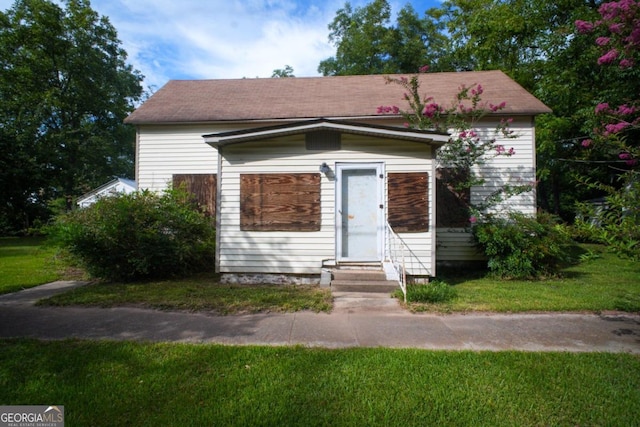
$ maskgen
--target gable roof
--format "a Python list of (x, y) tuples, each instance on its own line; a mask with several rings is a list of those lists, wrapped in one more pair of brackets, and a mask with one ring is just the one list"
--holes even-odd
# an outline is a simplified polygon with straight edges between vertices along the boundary
[(133, 180), (118, 177), (82, 195), (77, 199), (76, 203), (83, 208), (85, 204), (91, 204), (95, 198), (102, 195), (111, 193), (111, 190), (121, 187), (126, 193), (137, 190), (137, 183)]
[[(382, 75), (305, 77), (283, 78), (199, 80), (171, 80), (126, 119), (127, 124), (158, 124), (292, 119), (335, 118), (352, 118), (382, 116), (375, 111), (379, 105), (395, 105), (404, 109), (403, 90), (399, 85), (386, 83)], [(513, 115), (534, 115), (551, 112), (549, 108), (501, 71), (481, 71), (476, 72), (427, 73), (419, 75), (421, 92), (434, 98), (435, 102), (447, 105), (454, 99), (461, 85), (481, 84), (484, 89), (483, 100), (497, 104), (506, 101), (506, 107), (500, 114)]]
[(290, 135), (322, 131), (338, 131), (342, 133), (363, 135), (421, 142), (438, 146), (445, 144), (449, 139), (449, 134), (440, 132), (427, 132), (419, 130), (388, 126), (356, 123), (345, 121), (321, 118), (321, 119), (299, 121), (282, 125), (270, 126), (203, 135), (205, 142), (216, 147)]

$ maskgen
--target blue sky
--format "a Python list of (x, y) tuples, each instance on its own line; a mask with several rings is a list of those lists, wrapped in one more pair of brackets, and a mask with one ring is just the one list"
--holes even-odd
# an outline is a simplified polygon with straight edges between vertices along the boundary
[[(122, 45), (129, 55), (128, 62), (145, 75), (145, 86), (158, 88), (171, 79), (198, 79), (217, 78), (270, 77), (273, 71), (291, 65), (297, 77), (316, 76), (319, 62), (335, 54), (335, 48), (328, 43), (328, 25), (334, 18), (337, 10), (344, 6), (344, 0), (92, 0), (90, 6), (100, 14), (108, 17), (118, 32)], [(390, 0), (393, 13), (397, 13), (408, 1), (421, 16), (426, 9), (440, 5), (440, 0)], [(12, 6), (14, 0), (0, 0), (0, 10), (6, 10)], [(370, 1), (362, 0), (349, 1), (354, 7), (366, 5)]]

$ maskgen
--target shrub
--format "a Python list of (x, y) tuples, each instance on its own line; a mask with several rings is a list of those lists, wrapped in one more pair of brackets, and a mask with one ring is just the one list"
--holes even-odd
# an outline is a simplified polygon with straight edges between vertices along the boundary
[(436, 280), (424, 285), (409, 285), (407, 288), (407, 302), (437, 303), (449, 301), (457, 296), (456, 290), (443, 281)]
[(563, 264), (571, 260), (570, 249), (573, 243), (565, 227), (556, 223), (553, 217), (547, 214), (540, 214), (535, 217), (513, 212), (506, 217), (491, 217), (473, 227), (473, 234), (477, 247), (488, 257), (488, 266), (492, 273), (502, 278), (529, 279), (552, 275), (556, 275)]
[(214, 261), (215, 230), (210, 218), (198, 210), (190, 195), (182, 190), (171, 190), (161, 194), (145, 191), (103, 198), (90, 207), (59, 216), (49, 231), (54, 241), (70, 252), (91, 275), (113, 281), (158, 278), (183, 275), (210, 269)]
[(604, 199), (604, 204), (600, 206), (588, 203), (582, 203), (578, 205), (578, 216), (573, 226), (574, 234), (578, 239), (589, 242), (599, 243), (605, 245), (609, 251), (636, 261), (640, 260), (640, 213), (640, 180), (630, 173), (623, 180), (621, 189), (599, 185), (595, 188), (607, 191), (608, 195)]

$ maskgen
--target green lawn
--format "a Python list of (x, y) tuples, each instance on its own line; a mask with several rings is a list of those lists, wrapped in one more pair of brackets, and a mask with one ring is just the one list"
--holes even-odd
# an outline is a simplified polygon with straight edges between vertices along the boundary
[(0, 340), (0, 401), (4, 404), (64, 404), (67, 426), (159, 426), (252, 425), (279, 426), (346, 425), (433, 426), (440, 425), (473, 426), (636, 425), (640, 419), (640, 374), (640, 358), (627, 354), (484, 352), (442, 352), (388, 349), (353, 349), (335, 350), (294, 347), (232, 347), (216, 345), (162, 344), (120, 342)]
[(60, 279), (64, 274), (64, 264), (56, 257), (57, 249), (52, 247), (43, 246), (44, 238), (30, 237), (28, 238), (0, 238), (0, 294), (12, 292), (50, 282)]
[[(599, 312), (611, 310), (634, 312), (640, 311), (640, 264), (603, 252), (601, 248), (592, 246), (593, 255), (589, 260), (565, 269), (562, 278), (537, 281), (504, 281), (483, 277), (478, 274), (444, 274), (439, 277), (456, 288), (458, 297), (451, 301), (437, 304), (409, 303), (408, 308), (415, 311), (458, 312), (484, 311), (499, 312), (535, 312), (558, 311)], [(106, 307), (128, 304), (133, 304), (152, 308), (215, 312), (220, 314), (251, 313), (263, 311), (291, 311), (302, 310), (327, 311), (331, 309), (331, 295), (327, 290), (314, 287), (273, 285), (241, 286), (221, 285), (215, 275), (209, 274), (185, 279), (142, 283), (116, 284), (101, 283), (77, 289), (41, 302), (47, 305), (84, 305)]]
[(452, 285), (457, 292), (457, 298), (445, 303), (429, 304), (409, 303), (409, 309), (417, 311), (460, 312), (482, 311), (501, 312), (536, 312), (559, 311), (598, 312), (613, 310), (632, 312), (640, 312), (640, 263), (619, 258), (597, 246), (588, 246), (591, 253), (587, 260), (564, 269), (561, 278), (535, 281), (509, 280), (499, 280), (485, 277), (477, 272), (462, 273), (442, 271), (439, 278)]
[[(536, 281), (504, 281), (483, 277), (478, 274), (440, 271), (439, 278), (454, 286), (458, 296), (452, 301), (436, 304), (409, 303), (408, 309), (416, 311), (457, 312), (486, 311), (499, 312), (534, 312), (557, 311), (598, 312), (612, 310), (640, 312), (640, 263), (618, 258), (597, 246), (584, 246), (591, 251), (588, 260), (564, 269), (562, 278)], [(128, 304), (133, 304), (152, 308), (215, 312), (221, 314), (306, 310), (327, 311), (331, 310), (331, 294), (323, 289), (303, 286), (221, 285), (216, 275), (209, 274), (178, 280), (120, 284), (101, 283), (77, 289), (41, 303), (49, 305), (88, 305), (106, 307)], [(10, 292), (59, 279), (67, 274), (64, 264), (56, 255), (56, 249), (42, 245), (44, 240), (37, 238), (16, 239), (4, 238), (0, 240), (0, 293)]]
[(39, 302), (42, 305), (79, 305), (105, 307), (111, 307), (121, 305), (137, 305), (150, 308), (168, 310), (208, 311), (223, 314), (253, 313), (269, 311), (288, 312), (303, 310), (330, 311), (332, 307), (332, 298), (330, 290), (313, 286), (279, 285), (230, 285), (220, 284), (216, 274), (202, 274), (194, 277), (176, 280), (138, 283), (99, 283), (70, 291)]

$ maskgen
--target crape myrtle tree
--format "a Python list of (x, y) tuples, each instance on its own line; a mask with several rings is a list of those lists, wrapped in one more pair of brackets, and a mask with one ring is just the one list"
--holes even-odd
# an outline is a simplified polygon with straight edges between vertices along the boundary
[(48, 207), (53, 200), (64, 200), (64, 208), (71, 209), (74, 197), (116, 176), (132, 177), (133, 173), (134, 129), (123, 125), (123, 120), (142, 95), (142, 75), (125, 62), (127, 56), (110, 21), (93, 11), (88, 0), (63, 0), (61, 5), (45, 0), (17, 0), (11, 9), (0, 13), (0, 147), (2, 153), (0, 163), (0, 233), (4, 234), (28, 228), (37, 220), (46, 219), (49, 213)]
[(610, 176), (606, 168), (575, 162), (582, 157), (581, 137), (587, 134), (585, 124), (591, 120), (594, 104), (593, 94), (615, 93), (617, 98), (625, 89), (640, 88), (640, 79), (621, 79), (615, 67), (597, 67), (598, 46), (587, 38), (577, 36), (574, 21), (579, 20), (596, 21), (601, 0), (445, 0), (438, 7), (416, 12), (409, 5), (400, 10), (394, 23), (387, 2), (378, 0), (360, 8), (352, 8), (348, 3), (339, 11), (331, 25), (329, 39), (336, 47), (336, 55), (322, 62), (319, 69), (325, 75), (400, 73), (413, 73), (424, 63), (431, 64), (431, 71), (455, 71), (502, 70), (549, 106), (554, 112), (537, 117), (536, 128), (538, 186), (536, 194), (540, 208), (560, 215), (569, 222), (575, 215), (575, 201), (597, 197), (597, 192), (576, 182), (571, 172), (577, 169), (599, 181)]
[(599, 19), (592, 21), (577, 20), (576, 25), (578, 31), (593, 40), (601, 51), (597, 63), (604, 68), (614, 69), (621, 84), (619, 89), (596, 94), (599, 98), (594, 110), (592, 137), (581, 140), (585, 163), (604, 165), (613, 177), (608, 181), (598, 181), (589, 176), (583, 176), (582, 181), (586, 186), (600, 190), (605, 197), (604, 211), (595, 212), (593, 205), (582, 205), (584, 217), (576, 223), (577, 228), (589, 238), (605, 244), (621, 254), (640, 260), (640, 90), (637, 85), (640, 75), (640, 1), (621, 0), (616, 2), (603, 3), (599, 9)]
[[(513, 147), (506, 147), (498, 141), (518, 137), (509, 128), (510, 119), (502, 119), (493, 133), (482, 132), (480, 121), (489, 114), (497, 113), (506, 107), (505, 101), (495, 104), (481, 100), (484, 90), (483, 85), (462, 86), (450, 104), (439, 103), (431, 97), (420, 92), (419, 78), (415, 75), (410, 78), (386, 77), (386, 82), (400, 85), (404, 91), (403, 99), (408, 105), (408, 110), (395, 106), (378, 106), (378, 113), (400, 115), (405, 118), (407, 127), (425, 130), (434, 130), (450, 133), (450, 139), (437, 153), (439, 168), (449, 171), (442, 175), (454, 178), (445, 184), (459, 194), (469, 192), (472, 188), (486, 184), (482, 171), (483, 166), (495, 158), (515, 154)], [(469, 220), (477, 247), (487, 256), (489, 269), (495, 275), (505, 278), (534, 278), (556, 273), (566, 258), (571, 240), (563, 227), (557, 225), (551, 217), (546, 215), (528, 216), (512, 210), (505, 201), (514, 196), (532, 190), (534, 182), (514, 185), (509, 183), (499, 186), (488, 196), (479, 200), (470, 197), (467, 201)], [(424, 66), (419, 71), (428, 72), (428, 67)]]
[[(475, 186), (482, 186), (485, 182), (480, 168), (495, 157), (508, 157), (515, 154), (514, 148), (497, 143), (498, 138), (505, 139), (517, 137), (509, 127), (510, 119), (502, 119), (493, 133), (486, 134), (479, 129), (479, 122), (489, 114), (498, 112), (506, 107), (506, 102), (494, 104), (482, 100), (484, 89), (480, 83), (469, 86), (461, 86), (454, 99), (448, 104), (438, 103), (427, 94), (421, 93), (419, 75), (411, 77), (385, 77), (386, 84), (398, 84), (404, 91), (402, 98), (409, 107), (405, 109), (397, 106), (379, 106), (377, 110), (378, 114), (390, 114), (401, 115), (405, 120), (405, 127), (417, 129), (444, 132), (451, 135), (447, 144), (437, 151), (437, 158), (439, 167), (450, 171), (448, 185), (460, 195)], [(506, 199), (520, 193), (531, 190), (534, 183), (529, 183), (522, 185), (512, 186), (507, 184), (500, 188), (483, 200), (466, 200), (470, 222), (475, 223), (494, 213), (497, 206)], [(421, 66), (420, 73), (429, 72), (429, 66)]]

